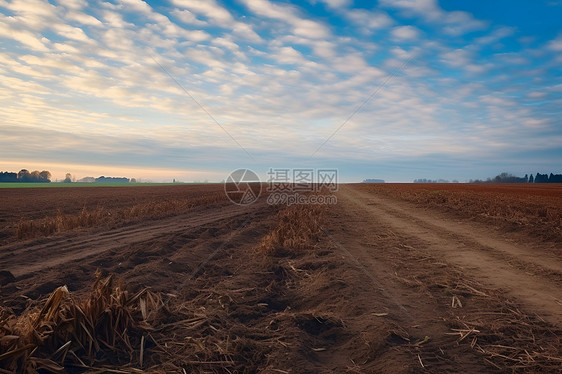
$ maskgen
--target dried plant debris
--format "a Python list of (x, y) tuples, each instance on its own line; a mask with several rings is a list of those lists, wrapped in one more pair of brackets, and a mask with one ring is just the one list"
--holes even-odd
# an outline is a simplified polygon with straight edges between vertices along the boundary
[(146, 289), (134, 294), (127, 292), (121, 284), (115, 282), (112, 275), (103, 279), (99, 273), (88, 296), (80, 300), (74, 297), (65, 286), (59, 287), (46, 299), (42, 307), (29, 309), (17, 317), (5, 309), (0, 317), (0, 346), (3, 352), (0, 356), (0, 368), (5, 372), (63, 372), (65, 368), (91, 368), (95, 367), (132, 365), (140, 360), (138, 349), (143, 336), (153, 329), (149, 322), (153, 312), (163, 305), (160, 297)]

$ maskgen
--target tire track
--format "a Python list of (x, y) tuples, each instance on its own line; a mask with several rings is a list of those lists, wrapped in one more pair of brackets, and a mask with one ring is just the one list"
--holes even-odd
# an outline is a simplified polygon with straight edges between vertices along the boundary
[[(474, 224), (453, 222), (426, 210), (422, 211), (413, 207), (354, 189), (349, 186), (343, 186), (340, 194), (342, 202), (362, 208), (372, 217), (399, 232), (419, 240), (435, 257), (460, 267), (468, 275), (492, 287), (501, 289), (512, 298), (522, 303), (526, 309), (536, 312), (550, 322), (562, 326), (562, 294), (559, 278), (551, 276), (562, 273), (562, 266), (556, 258), (541, 258), (533, 251), (494, 237), (492, 233), (475, 226)], [(530, 274), (525, 267), (532, 271), (537, 270)], [(371, 223), (365, 222), (365, 226)]]
[(131, 244), (141, 242), (187, 229), (230, 218), (251, 213), (263, 207), (265, 203), (259, 203), (247, 207), (231, 205), (206, 210), (202, 212), (195, 212), (153, 221), (146, 221), (128, 226), (91, 234), (73, 235), (68, 234), (55, 237), (47, 242), (40, 243), (34, 242), (21, 242), (0, 248), (0, 268), (7, 270), (17, 277), (35, 272), (53, 266), (87, 257)]

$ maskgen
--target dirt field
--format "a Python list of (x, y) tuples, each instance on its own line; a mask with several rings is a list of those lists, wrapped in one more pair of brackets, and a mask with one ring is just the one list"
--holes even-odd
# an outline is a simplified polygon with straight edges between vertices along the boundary
[(533, 237), (530, 241), (537, 243), (546, 241), (557, 242), (561, 248), (562, 228), (562, 185), (558, 184), (363, 184), (355, 186), (363, 191), (370, 192), (414, 203), (417, 207), (437, 209), (443, 212), (452, 213), (461, 218), (484, 223), (497, 229), (500, 234), (504, 232), (513, 233), (523, 232)]
[(140, 221), (149, 218), (158, 218), (168, 215), (182, 213), (196, 206), (205, 206), (228, 203), (223, 186), (219, 184), (210, 185), (144, 186), (127, 187), (33, 188), (16, 188), (0, 190), (0, 245), (16, 240), (45, 236), (61, 231), (78, 228), (87, 228), (97, 226), (121, 226), (126, 223)]
[[(341, 185), (336, 206), (271, 207), (262, 200), (246, 207), (234, 206), (221, 196), (222, 186), (171, 186), (124, 189), (0, 191), (4, 238), (0, 250), (0, 270), (9, 271), (14, 277), (2, 272), (0, 323), (0, 369), (11, 373), (25, 365), (31, 370), (82, 372), (113, 367), (121, 372), (270, 373), (482, 373), (558, 373), (562, 371), (562, 252), (561, 248), (562, 186), (420, 185), (357, 185)], [(84, 313), (94, 294), (106, 303), (94, 317), (68, 317), (78, 304)], [(62, 284), (69, 288), (59, 305), (45, 299)], [(66, 224), (49, 233), (34, 228), (51, 221), (51, 216)], [(32, 220), (34, 227), (29, 236), (19, 239), (14, 230)], [(84, 214), (101, 209), (101, 218), (85, 221)], [(90, 321), (72, 325), (80, 334), (68, 327), (68, 320)], [(107, 277), (112, 273), (122, 284)]]

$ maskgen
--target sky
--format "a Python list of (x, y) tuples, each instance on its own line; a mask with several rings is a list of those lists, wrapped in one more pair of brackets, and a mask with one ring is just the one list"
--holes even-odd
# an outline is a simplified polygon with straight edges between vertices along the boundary
[(251, 168), (265, 180), (269, 169), (322, 168), (337, 169), (339, 182), (357, 182), (370, 177), (405, 183), (417, 178), (466, 180), (492, 177), (504, 171), (519, 175), (562, 171), (562, 0), (497, 0), (491, 1), (383, 0), (375, 1), (331, 0), (276, 1), (260, 0), (0, 0), (0, 170), (45, 169), (61, 180), (68, 171), (78, 178), (103, 175), (132, 177), (149, 181), (222, 181), (236, 168)]

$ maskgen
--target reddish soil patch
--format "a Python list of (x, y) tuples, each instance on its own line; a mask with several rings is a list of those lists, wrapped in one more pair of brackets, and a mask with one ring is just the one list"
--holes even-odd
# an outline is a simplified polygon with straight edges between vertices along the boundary
[(444, 212), (451, 213), (463, 219), (469, 219), (479, 221), (497, 227), (501, 232), (522, 233), (532, 236), (534, 241), (562, 244), (562, 184), (356, 184), (354, 188), (379, 195), (414, 203), (417, 207), (436, 209)]
[(181, 213), (197, 206), (228, 203), (223, 185), (210, 185), (145, 186), (125, 187), (96, 187), (24, 188), (0, 189), (0, 244), (16, 240), (49, 235), (78, 228), (114, 225), (120, 225), (133, 221)]

